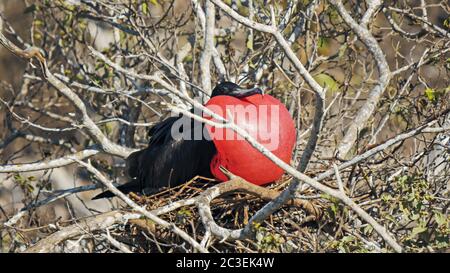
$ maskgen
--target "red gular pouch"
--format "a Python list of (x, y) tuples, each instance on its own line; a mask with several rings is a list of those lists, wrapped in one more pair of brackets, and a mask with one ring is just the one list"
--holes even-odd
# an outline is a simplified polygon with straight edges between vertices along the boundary
[[(216, 96), (210, 99), (205, 106), (213, 112), (228, 120), (232, 120), (261, 144), (286, 163), (290, 163), (292, 153), (296, 140), (296, 133), (294, 122), (285, 106), (280, 101), (269, 95), (256, 94), (243, 98), (237, 98), (229, 96)], [(231, 129), (219, 128), (207, 124), (206, 127), (211, 138), (216, 146), (217, 152), (210, 164), (210, 168), (216, 179), (223, 181), (229, 180), (218, 167), (223, 166), (234, 174), (256, 185), (263, 185), (279, 179), (283, 175), (284, 171), (250, 144), (246, 140)], [(204, 117), (217, 122), (218, 121), (205, 113)]]

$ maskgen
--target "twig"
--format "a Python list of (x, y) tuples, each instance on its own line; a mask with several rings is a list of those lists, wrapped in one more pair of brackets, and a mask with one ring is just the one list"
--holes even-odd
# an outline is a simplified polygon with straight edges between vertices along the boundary
[[(345, 158), (353, 146), (357, 138), (358, 134), (365, 125), (374, 112), (382, 94), (386, 88), (390, 80), (391, 76), (390, 69), (383, 52), (379, 46), (376, 40), (365, 26), (358, 24), (349, 14), (340, 0), (329, 0), (335, 6), (337, 11), (345, 22), (355, 33), (363, 44), (367, 47), (368, 51), (372, 54), (375, 60), (379, 74), (378, 82), (371, 91), (370, 91), (365, 103), (359, 109), (355, 117), (350, 124), (343, 138), (338, 146), (338, 154), (341, 158)], [(374, 1), (371, 13), (375, 11), (381, 3), (380, 1)]]
[(14, 164), (4, 165), (0, 166), (0, 173), (12, 173), (27, 172), (58, 168), (69, 165), (74, 163), (74, 160), (83, 160), (93, 156), (101, 152), (101, 150), (96, 148), (88, 148), (79, 152), (61, 157), (56, 159), (50, 160), (45, 160), (40, 162), (32, 163), (28, 163)]
[(106, 228), (106, 235), (103, 234), (102, 236), (108, 240), (113, 246), (125, 253), (134, 253), (123, 244), (118, 241), (111, 236), (108, 228)]
[(206, 15), (206, 21), (204, 31), (204, 47), (202, 53), (200, 57), (200, 67), (202, 88), (206, 91), (209, 96), (212, 90), (211, 87), (210, 62), (212, 57), (214, 45), (215, 13), (215, 8), (213, 4), (208, 0), (205, 3), (206, 9), (205, 17)]
[(95, 175), (100, 182), (104, 185), (113, 193), (121, 199), (128, 205), (138, 212), (142, 214), (157, 224), (161, 226), (170, 230), (178, 235), (189, 243), (197, 250), (204, 253), (209, 252), (184, 231), (180, 229), (172, 223), (170, 223), (158, 217), (154, 214), (148, 211), (144, 208), (138, 205), (115, 187), (108, 179), (95, 168), (90, 164), (88, 164), (79, 160), (74, 160), (79, 164), (83, 166), (90, 172)]
[(66, 85), (52, 74), (48, 69), (46, 61), (39, 48), (33, 47), (23, 50), (18, 47), (11, 42), (0, 31), (0, 43), (13, 53), (18, 56), (25, 59), (31, 59), (34, 57), (39, 60), (43, 73), (45, 76), (47, 81), (69, 100), (77, 110), (78, 113), (77, 118), (81, 123), (82, 127), (95, 142), (100, 145), (103, 151), (112, 155), (123, 157), (127, 157), (133, 150), (111, 142), (88, 115), (87, 109), (83, 101)]
[(117, 211), (110, 212), (83, 219), (79, 220), (77, 224), (62, 228), (61, 230), (39, 241), (34, 245), (30, 247), (23, 252), (28, 253), (42, 253), (53, 252), (56, 246), (62, 242), (66, 240), (86, 233), (86, 229), (91, 232), (99, 230), (103, 230), (115, 224), (123, 223), (131, 219), (140, 217), (140, 215), (131, 215), (128, 213)]

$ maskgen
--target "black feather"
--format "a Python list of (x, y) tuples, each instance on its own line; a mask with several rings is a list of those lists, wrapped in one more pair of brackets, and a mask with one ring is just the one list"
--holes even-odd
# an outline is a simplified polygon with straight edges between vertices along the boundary
[[(173, 187), (177, 186), (186, 182), (198, 175), (211, 178), (213, 177), (210, 171), (210, 164), (213, 157), (216, 153), (216, 149), (212, 141), (210, 141), (203, 123), (182, 116), (168, 118), (152, 127), (149, 131), (150, 140), (147, 148), (133, 153), (126, 159), (127, 171), (132, 181), (118, 187), (122, 192), (127, 193), (132, 191), (146, 194), (155, 192), (162, 188)], [(244, 89), (233, 83), (229, 82), (222, 82), (213, 89), (212, 96), (226, 95), (241, 98), (255, 94), (262, 94), (262, 90), (258, 88)], [(192, 125), (180, 130), (175, 130), (183, 133), (184, 138), (177, 137), (173, 138), (172, 129), (177, 129), (178, 122), (182, 122)], [(97, 199), (111, 197), (115, 195), (107, 191), (92, 198)], [(202, 136), (202, 138), (196, 140), (194, 136)], [(185, 136), (190, 136), (190, 139), (186, 139)]]
[[(148, 131), (151, 136), (148, 147), (142, 150), (133, 153), (126, 159), (127, 171), (132, 181), (117, 188), (126, 194), (131, 191), (145, 194), (150, 192), (154, 192), (162, 188), (177, 186), (186, 182), (198, 175), (211, 178), (213, 177), (210, 171), (210, 163), (217, 150), (212, 141), (208, 140), (203, 137), (199, 140), (194, 140), (196, 130), (202, 135), (204, 131), (204, 126), (201, 122), (195, 121), (187, 117), (171, 117), (157, 124)], [(180, 119), (188, 119), (185, 124), (190, 123), (191, 126), (187, 128), (182, 127), (179, 132), (186, 136), (190, 136), (190, 139), (178, 138), (173, 138), (171, 131), (176, 121), (183, 121)], [(113, 194), (108, 191), (94, 197), (94, 199), (113, 197)]]

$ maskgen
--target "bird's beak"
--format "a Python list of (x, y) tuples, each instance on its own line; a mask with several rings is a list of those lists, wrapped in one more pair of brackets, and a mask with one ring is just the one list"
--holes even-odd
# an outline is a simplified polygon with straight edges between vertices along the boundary
[(263, 91), (260, 88), (256, 87), (255, 88), (245, 89), (241, 88), (237, 88), (232, 91), (230, 95), (231, 95), (237, 98), (242, 98), (257, 94), (259, 94), (264, 95)]

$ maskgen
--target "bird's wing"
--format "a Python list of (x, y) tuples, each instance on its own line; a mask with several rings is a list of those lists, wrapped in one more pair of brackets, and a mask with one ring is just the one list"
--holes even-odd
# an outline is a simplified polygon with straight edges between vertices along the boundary
[[(149, 131), (151, 137), (148, 147), (139, 151), (130, 154), (126, 161), (127, 171), (132, 181), (118, 187), (118, 189), (126, 193), (133, 191), (140, 191), (146, 195), (164, 187), (174, 187), (179, 185), (188, 181), (197, 175), (208, 177), (212, 177), (210, 170), (210, 163), (216, 151), (214, 143), (204, 138), (198, 140), (179, 138), (173, 138), (171, 133), (172, 127), (176, 121), (186, 117), (171, 117), (152, 127)], [(191, 123), (191, 126), (183, 127), (179, 130), (193, 138), (195, 130), (201, 130), (202, 133), (204, 128), (202, 123), (190, 119), (185, 124)], [(114, 196), (108, 191), (107, 191), (93, 198), (96, 199)]]
[[(173, 124), (181, 118), (188, 118), (186, 117), (171, 117), (159, 123), (150, 129), (151, 139), (147, 148), (132, 154), (127, 160), (128, 170), (130, 176), (135, 177), (140, 183), (143, 190), (153, 190), (164, 187), (173, 187), (188, 181), (197, 175), (211, 177), (209, 165), (216, 151), (214, 143), (203, 138), (198, 140), (181, 138), (173, 138), (171, 132)], [(188, 123), (192, 125), (180, 129), (184, 136), (189, 136), (194, 137), (194, 130), (201, 130), (203, 133), (203, 124), (199, 122), (189, 119)]]
[(150, 138), (149, 145), (157, 144), (161, 144), (170, 140), (170, 134), (172, 125), (178, 120), (181, 118), (179, 117), (170, 117), (160, 122), (149, 129), (148, 134)]
[[(176, 116), (172, 116), (160, 122), (149, 129), (148, 134), (150, 138), (149, 145), (155, 145), (155, 144), (159, 145), (173, 141), (172, 130), (172, 126), (176, 125), (177, 127), (175, 131), (184, 135), (182, 136), (188, 135), (194, 138), (194, 130), (203, 129), (203, 124), (194, 120), (187, 116), (181, 115)], [(194, 114), (194, 108), (189, 111)], [(183, 122), (176, 124), (175, 123), (179, 121)], [(178, 127), (180, 124), (184, 124), (183, 126)], [(191, 126), (184, 126), (189, 124), (189, 122)]]

